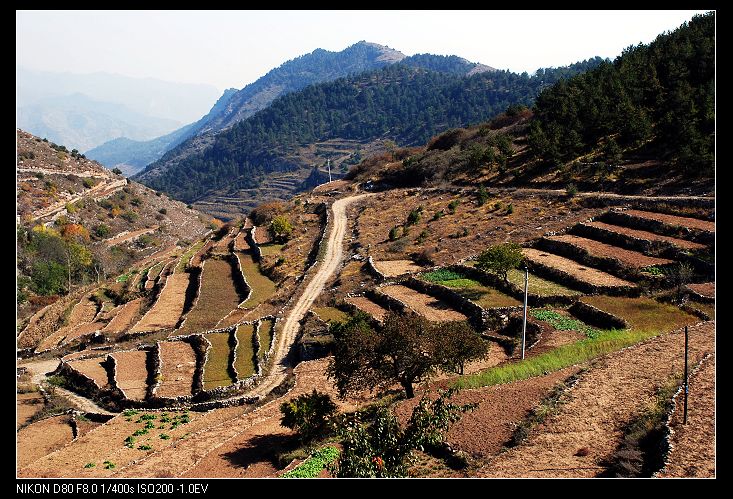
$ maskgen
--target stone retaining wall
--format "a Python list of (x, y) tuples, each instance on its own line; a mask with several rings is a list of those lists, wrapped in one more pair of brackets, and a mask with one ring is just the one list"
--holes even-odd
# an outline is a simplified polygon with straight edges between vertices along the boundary
[(620, 210), (612, 210), (601, 215), (599, 219), (609, 224), (620, 225), (677, 238), (684, 239), (703, 244), (711, 244), (715, 242), (715, 234), (707, 231), (698, 229), (672, 225), (661, 221), (637, 217)]
[(625, 286), (597, 286), (581, 280), (572, 275), (557, 268), (545, 265), (539, 262), (528, 261), (527, 264), (531, 272), (537, 274), (538, 276), (552, 280), (566, 286), (577, 289), (588, 294), (605, 294), (611, 296), (622, 296), (635, 297), (641, 295), (641, 289), (637, 287)]
[(624, 319), (580, 301), (578, 301), (571, 306), (568, 310), (573, 315), (589, 325), (603, 329), (626, 329), (630, 326)]
[(420, 292), (437, 298), (444, 301), (469, 318), (469, 322), (476, 328), (480, 330), (485, 329), (484, 319), (484, 309), (470, 300), (461, 295), (452, 289), (441, 285), (420, 280), (411, 276), (405, 281), (405, 285)]
[(256, 234), (257, 226), (253, 226), (249, 231), (246, 238), (251, 248), (254, 255), (256, 261), (259, 262), (262, 257), (261, 249), (256, 241)]

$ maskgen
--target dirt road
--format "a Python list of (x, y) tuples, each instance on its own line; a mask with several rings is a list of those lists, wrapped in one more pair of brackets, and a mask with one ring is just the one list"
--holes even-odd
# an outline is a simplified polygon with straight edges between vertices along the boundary
[(326, 283), (340, 265), (343, 257), (343, 241), (347, 226), (346, 208), (352, 203), (370, 195), (369, 193), (336, 200), (331, 207), (333, 224), (327, 240), (327, 248), (325, 256), (315, 274), (307, 285), (305, 290), (291, 309), (280, 332), (277, 336), (276, 343), (272, 356), (272, 367), (270, 371), (248, 396), (264, 396), (281, 383), (286, 378), (286, 371), (289, 365), (286, 357), (296, 338), (299, 328), (299, 322), (304, 316), (324, 287)]

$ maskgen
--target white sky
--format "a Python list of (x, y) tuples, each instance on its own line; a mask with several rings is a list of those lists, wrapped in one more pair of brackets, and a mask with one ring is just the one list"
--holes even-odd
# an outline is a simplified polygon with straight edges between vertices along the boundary
[(561, 66), (594, 56), (614, 58), (627, 46), (641, 42), (648, 43), (662, 32), (675, 29), (699, 11), (175, 11), (16, 11), (16, 64), (30, 69), (79, 73), (104, 72), (182, 82), (212, 84), (220, 90), (231, 87), (241, 88), (287, 60), (320, 48), (337, 51), (361, 40), (387, 45), (406, 54), (425, 53), (456, 55), (497, 68), (530, 73), (540, 67)]

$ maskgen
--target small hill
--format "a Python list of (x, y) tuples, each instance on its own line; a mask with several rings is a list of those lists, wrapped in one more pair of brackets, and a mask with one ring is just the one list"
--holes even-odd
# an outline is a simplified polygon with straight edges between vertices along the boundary
[(48, 297), (65, 293), (69, 285), (78, 287), (108, 275), (116, 275), (136, 262), (162, 249), (175, 246), (179, 241), (196, 240), (210, 229), (212, 219), (140, 184), (125, 179), (79, 153), (18, 129), (17, 134), (18, 165), (16, 175), (17, 183), (18, 277), (19, 317), (31, 312)]

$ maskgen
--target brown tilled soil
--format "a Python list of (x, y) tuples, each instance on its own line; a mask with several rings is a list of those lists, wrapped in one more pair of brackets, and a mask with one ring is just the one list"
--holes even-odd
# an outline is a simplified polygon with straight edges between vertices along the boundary
[(27, 423), (36, 413), (42, 409), (45, 403), (42, 395), (38, 392), (30, 392), (28, 393), (20, 393), (16, 395), (16, 406), (17, 422), (16, 429), (21, 426)]
[(148, 374), (146, 361), (149, 352), (137, 350), (129, 351), (116, 352), (110, 355), (116, 359), (116, 378), (118, 386), (129, 400), (143, 400), (146, 395)]
[(137, 318), (142, 302), (142, 298), (137, 298), (123, 305), (120, 311), (115, 316), (102, 330), (103, 333), (110, 333), (114, 334), (123, 332), (129, 329), (134, 320)]
[(36, 460), (62, 447), (73, 440), (73, 434), (68, 415), (60, 415), (38, 421), (18, 431), (17, 436), (17, 470)]
[(180, 341), (166, 341), (160, 342), (161, 372), (161, 382), (155, 394), (159, 397), (169, 397), (186, 396), (192, 394), (192, 386), (196, 363), (196, 357), (192, 346), (188, 343)]
[[(193, 434), (212, 423), (242, 412), (241, 406), (213, 411), (205, 415), (193, 412), (189, 412), (190, 422), (173, 429), (170, 422), (163, 424), (164, 428), (159, 428), (161, 413), (156, 411), (155, 428), (149, 430), (147, 434), (135, 437), (135, 447), (131, 449), (124, 445), (125, 439), (136, 431), (144, 427), (144, 421), (138, 421), (143, 412), (128, 418), (123, 415), (118, 415), (106, 423), (88, 432), (68, 446), (56, 453), (37, 460), (18, 472), (19, 477), (109, 477), (134, 462), (163, 448), (180, 444), (187, 434)], [(103, 462), (109, 461), (115, 464), (115, 469), (104, 469)], [(151, 445), (152, 450), (143, 450), (136, 448), (142, 443)], [(95, 463), (95, 467), (83, 468), (86, 463)], [(161, 434), (170, 435), (170, 439), (160, 439)], [(168, 410), (168, 416), (172, 417), (179, 414)]]
[[(478, 476), (497, 477), (593, 477), (605, 470), (603, 463), (620, 444), (625, 426), (652, 403), (656, 390), (673, 375), (681, 372), (684, 363), (683, 354), (684, 334), (680, 329), (599, 359), (571, 391), (564, 396), (560, 411), (534, 430), (523, 444), (498, 456), (479, 470)], [(715, 322), (708, 322), (691, 327), (690, 355), (693, 362), (699, 361), (705, 354), (714, 350)], [(588, 447), (589, 453), (583, 456), (575, 455), (582, 447)]]
[(108, 383), (108, 377), (106, 369), (101, 364), (106, 358), (106, 356), (72, 361), (68, 363), (70, 367), (92, 379), (98, 388), (104, 388)]
[(636, 217), (649, 220), (655, 220), (669, 225), (701, 230), (715, 233), (715, 222), (703, 220), (660, 213), (637, 210), (630, 209), (623, 212), (625, 214)]
[(39, 351), (55, 347), (68, 335), (72, 333), (75, 328), (83, 324), (91, 322), (97, 314), (97, 305), (87, 295), (82, 298), (74, 307), (68, 317), (67, 325), (60, 328), (43, 340), (37, 349)]
[(76, 424), (78, 433), (77, 438), (84, 436), (92, 430), (100, 426), (102, 423), (97, 423), (89, 420), (85, 421), (80, 420), (77, 418)]
[(241, 417), (237, 423), (214, 429), (212, 435), (201, 434), (202, 442), (209, 440), (217, 433), (222, 433), (224, 444), (207, 452), (194, 466), (185, 469), (184, 477), (259, 477), (274, 476), (278, 470), (274, 462), (276, 454), (292, 448), (296, 445), (293, 432), (280, 426), (280, 404), (285, 401), (314, 389), (330, 394), (341, 410), (353, 410), (359, 399), (348, 399), (344, 401), (337, 399), (333, 384), (324, 374), (328, 359), (320, 359), (313, 361), (303, 362), (296, 367), (296, 385), (285, 397), (275, 400), (256, 410)]
[(184, 334), (209, 330), (214, 328), (218, 322), (232, 310), (236, 308), (244, 297), (239, 295), (234, 284), (234, 273), (239, 271), (227, 260), (210, 259), (205, 262), (199, 295), (194, 307), (187, 315), (183, 327), (176, 333)]
[(422, 270), (422, 267), (421, 267), (410, 260), (386, 260), (382, 261), (374, 261), (374, 265), (376, 269), (387, 277), (396, 277), (405, 274), (418, 272)]
[(590, 239), (567, 234), (562, 235), (546, 237), (550, 240), (568, 243), (572, 245), (587, 251), (590, 255), (598, 257), (613, 258), (627, 266), (635, 269), (655, 265), (664, 265), (672, 263), (672, 260), (662, 258), (650, 257), (638, 252), (625, 249)]
[[(516, 424), (526, 417), (531, 409), (537, 405), (556, 384), (563, 381), (577, 372), (578, 367), (570, 367), (545, 376), (537, 377), (508, 384), (491, 386), (486, 388), (461, 390), (450, 401), (456, 404), (478, 403), (478, 407), (472, 411), (463, 414), (462, 418), (448, 431), (446, 440), (453, 448), (467, 452), (473, 459), (485, 460), (497, 454), (511, 437)], [(401, 421), (406, 422), (422, 395), (418, 389), (415, 399), (400, 401), (394, 410)]]
[(532, 248), (525, 248), (521, 250), (527, 259), (562, 271), (580, 280), (595, 286), (612, 287), (634, 287), (633, 283), (623, 280), (594, 268), (581, 265), (574, 261), (548, 252), (542, 251)]
[(379, 291), (404, 303), (411, 309), (431, 321), (441, 322), (444, 321), (459, 321), (468, 320), (465, 315), (453, 309), (447, 304), (436, 298), (419, 292), (411, 288), (400, 285), (391, 285), (380, 288)]
[(687, 425), (683, 425), (683, 393), (678, 396), (676, 408), (670, 426), (673, 432), (670, 440), (671, 448), (665, 468), (659, 476), (666, 477), (716, 477), (716, 406), (715, 356), (705, 360), (703, 364), (691, 380), (689, 387), (688, 402), (688, 418)]
[(691, 284), (686, 285), (688, 288), (695, 293), (705, 297), (711, 298), (715, 298), (715, 282), (707, 282), (709, 283)]
[(260, 245), (267, 244), (273, 242), (270, 232), (267, 227), (263, 226), (257, 226), (255, 233), (255, 239), (257, 244)]
[(236, 235), (234, 245), (234, 251), (249, 251), (251, 248), (249, 244), (246, 239), (246, 231), (243, 229)]
[(219, 240), (213, 243), (212, 253), (225, 254), (229, 252), (229, 245), (236, 236), (236, 229), (232, 229), (232, 230)]
[(362, 311), (381, 321), (388, 312), (388, 310), (364, 296), (347, 297), (345, 301), (352, 304)]
[(132, 329), (134, 331), (148, 331), (160, 329), (173, 329), (182, 315), (184, 306), (186, 291), (190, 283), (190, 274), (184, 272), (170, 275), (156, 302), (148, 312)]
[(89, 335), (97, 331), (101, 331), (105, 327), (107, 323), (102, 321), (97, 321), (80, 325), (73, 329), (64, 339), (63, 344), (67, 344), (72, 341), (79, 338)]
[(655, 242), (666, 242), (683, 249), (704, 249), (705, 245), (681, 239), (661, 235), (646, 231), (629, 228), (597, 221), (586, 222), (585, 225), (616, 233), (630, 236), (637, 239)]
[(190, 261), (191, 266), (197, 267), (201, 266), (203, 258), (215, 244), (210, 238), (205, 243), (193, 256)]

